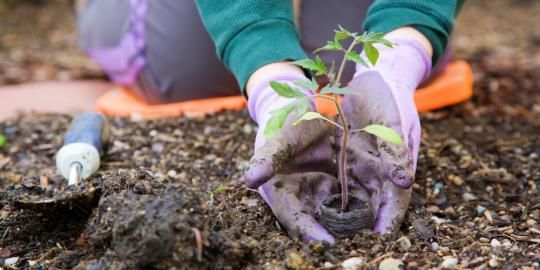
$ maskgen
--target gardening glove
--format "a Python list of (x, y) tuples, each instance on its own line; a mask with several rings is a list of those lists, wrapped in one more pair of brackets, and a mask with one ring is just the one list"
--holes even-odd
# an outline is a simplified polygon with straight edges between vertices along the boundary
[(359, 129), (371, 124), (380, 124), (394, 129), (402, 137), (404, 144), (396, 145), (364, 132), (357, 132), (350, 134), (347, 163), (349, 176), (349, 184), (352, 193), (364, 199), (370, 200), (376, 213), (376, 217), (373, 230), (379, 233), (389, 232), (398, 227), (403, 219), (409, 204), (415, 172), (421, 135), (421, 130), (419, 118), (414, 101), (414, 92), (418, 85), (429, 76), (431, 69), (431, 60), (424, 48), (418, 43), (412, 40), (396, 39), (391, 42), (398, 44), (392, 48), (375, 45), (379, 51), (379, 57), (375, 67), (367, 68), (361, 65), (356, 65), (356, 72), (348, 87), (358, 95), (346, 95), (342, 101), (343, 111), (351, 129)]
[[(313, 240), (333, 243), (335, 239), (314, 218), (315, 213), (324, 200), (335, 191), (337, 181), (330, 172), (334, 166), (332, 161), (333, 153), (328, 136), (328, 126), (321, 121), (307, 121), (297, 126), (292, 125), (299, 117), (295, 110), (288, 116), (282, 128), (272, 138), (265, 138), (263, 134), (267, 123), (274, 111), (295, 101), (279, 96), (270, 86), (269, 81), (277, 81), (283, 83), (290, 83), (295, 80), (308, 80), (301, 74), (280, 74), (266, 78), (253, 88), (248, 99), (248, 108), (252, 119), (258, 123), (259, 127), (255, 143), (255, 152), (245, 173), (245, 180), (248, 187), (258, 189), (261, 196), (271, 208), (274, 214), (292, 237), (300, 237), (307, 241)], [(315, 111), (314, 101), (310, 99), (309, 111)]]

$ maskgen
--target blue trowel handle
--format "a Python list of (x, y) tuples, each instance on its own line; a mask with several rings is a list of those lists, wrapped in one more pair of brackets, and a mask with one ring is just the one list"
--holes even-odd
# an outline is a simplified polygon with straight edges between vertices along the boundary
[(65, 137), (64, 146), (72, 143), (83, 143), (91, 145), (99, 152), (101, 152), (103, 147), (104, 142), (108, 140), (108, 131), (107, 120), (102, 114), (94, 112), (89, 112), (80, 114), (74, 118), (70, 125)]

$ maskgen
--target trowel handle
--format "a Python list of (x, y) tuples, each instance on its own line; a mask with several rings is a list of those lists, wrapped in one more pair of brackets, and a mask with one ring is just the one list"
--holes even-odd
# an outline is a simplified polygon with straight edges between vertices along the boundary
[[(102, 114), (91, 112), (80, 114), (74, 118), (69, 127), (66, 134), (63, 147), (58, 152), (56, 156), (56, 166), (63, 177), (67, 179), (80, 177), (85, 180), (97, 171), (100, 165), (100, 155), (102, 152), (104, 143), (108, 140), (109, 133), (107, 120)], [(74, 165), (77, 169), (76, 172), (76, 177), (69, 175), (73, 173)], [(77, 171), (80, 166), (80, 172)]]
[(108, 140), (108, 127), (106, 118), (102, 114), (94, 112), (89, 112), (80, 114), (73, 119), (69, 127), (65, 136), (64, 145), (67, 145), (73, 143), (83, 143), (91, 145), (99, 152), (101, 152), (103, 147), (104, 142)]

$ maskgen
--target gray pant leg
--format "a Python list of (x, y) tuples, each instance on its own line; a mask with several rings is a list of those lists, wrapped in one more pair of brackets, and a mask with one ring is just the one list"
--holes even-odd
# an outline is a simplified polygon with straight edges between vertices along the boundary
[[(300, 22), (301, 42), (303, 47), (311, 59), (315, 56), (311, 53), (316, 49), (325, 45), (327, 41), (333, 40), (334, 32), (340, 25), (352, 32), (363, 33), (362, 26), (364, 21), (369, 7), (373, 2), (373, 0), (304, 0), (301, 7)], [(339, 65), (343, 56), (342, 54), (332, 51), (322, 51), (318, 53), (325, 63), (329, 66), (333, 60)], [(354, 64), (349, 63), (346, 67), (343, 76), (343, 81), (348, 82), (354, 73)], [(343, 43), (348, 46), (351, 43)]]
[(77, 15), (78, 39), (79, 46), (84, 49), (95, 48), (104, 48), (117, 46), (122, 38), (129, 28), (129, 4), (128, 0), (88, 0), (86, 4)]
[[(193, 0), (148, 0), (149, 6), (145, 18), (145, 43), (144, 56), (146, 60), (146, 65), (138, 76), (134, 85), (126, 85), (140, 97), (150, 104), (159, 104), (223, 96), (239, 95), (240, 91), (233, 76), (217, 57), (215, 48), (211, 39), (203, 25)], [(78, 15), (79, 40), (81, 48), (102, 48), (117, 46), (130, 27), (130, 8), (128, 0), (92, 0)]]

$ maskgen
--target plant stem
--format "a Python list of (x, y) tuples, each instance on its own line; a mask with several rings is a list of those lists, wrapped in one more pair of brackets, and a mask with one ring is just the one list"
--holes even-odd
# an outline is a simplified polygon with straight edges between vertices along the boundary
[(339, 170), (339, 176), (341, 184), (342, 200), (342, 211), (345, 212), (348, 206), (348, 186), (347, 175), (345, 165), (346, 167), (347, 153), (347, 149), (346, 149), (348, 141), (348, 125), (341, 107), (341, 106), (336, 98), (335, 103), (338, 113), (341, 120), (343, 128), (343, 134), (340, 151)]
[[(334, 94), (334, 102), (336, 106), (340, 120), (341, 120), (343, 128), (343, 134), (340, 151), (339, 164), (339, 177), (341, 185), (342, 211), (345, 212), (348, 206), (348, 182), (346, 170), (347, 152), (347, 148), (349, 127), (340, 104), (337, 98), (337, 94)], [(345, 53), (338, 72), (336, 79), (334, 83), (340, 83), (341, 79), (346, 63), (347, 57), (347, 53), (353, 50), (353, 49), (356, 44), (356, 42), (354, 38), (351, 44)]]

